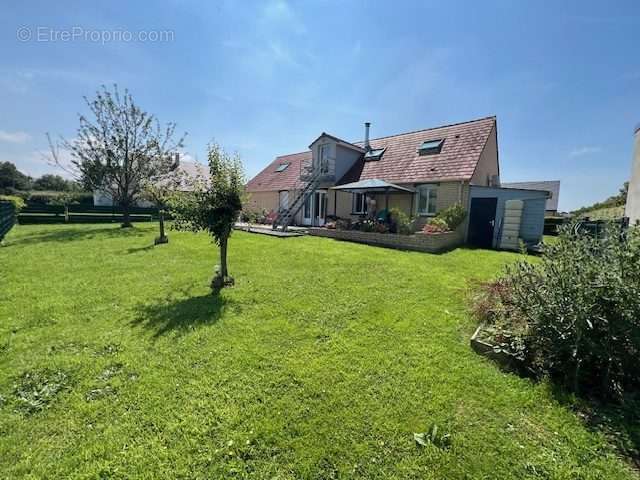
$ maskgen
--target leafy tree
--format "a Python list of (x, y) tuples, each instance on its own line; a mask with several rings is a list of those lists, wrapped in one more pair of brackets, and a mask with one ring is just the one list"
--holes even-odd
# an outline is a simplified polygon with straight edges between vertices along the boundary
[(62, 192), (51, 199), (50, 204), (55, 205), (60, 205), (64, 207), (65, 222), (69, 223), (69, 205), (78, 203), (78, 192)]
[(158, 210), (159, 226), (159, 235), (154, 241), (154, 245), (168, 243), (168, 238), (165, 233), (165, 227), (164, 225), (165, 215), (171, 195), (175, 194), (184, 182), (185, 176), (180, 170), (177, 169), (163, 177), (154, 181), (145, 181), (143, 189), (143, 197), (153, 203)]
[(231, 156), (227, 153), (217, 144), (211, 144), (208, 153), (209, 174), (207, 178), (199, 177), (192, 181), (188, 191), (176, 193), (171, 197), (170, 202), (171, 209), (174, 220), (173, 228), (189, 231), (207, 231), (220, 248), (220, 264), (211, 283), (212, 289), (215, 295), (225, 286), (233, 285), (234, 279), (228, 274), (227, 261), (228, 240), (232, 232), (232, 228), (242, 209), (244, 190), (244, 174), (242, 164), (238, 155)]
[[(174, 153), (183, 146), (184, 135), (175, 139), (175, 123), (169, 123), (163, 128), (154, 116), (144, 111), (136, 104), (127, 90), (121, 95), (116, 84), (111, 92), (104, 85), (92, 101), (85, 97), (85, 101), (91, 113), (90, 117), (80, 114), (80, 124), (75, 139), (68, 141), (63, 139), (55, 146), (49, 137), (51, 152), (55, 163), (71, 172), (75, 177), (92, 190), (102, 190), (110, 194), (114, 201), (123, 211), (123, 227), (131, 227), (129, 210), (142, 195), (144, 182), (160, 178), (175, 168)], [(70, 152), (72, 159), (69, 166), (63, 165), (59, 151), (60, 147)]]
[(19, 171), (13, 163), (7, 161), (5, 162), (0, 162), (0, 189), (29, 190), (31, 186), (32, 179), (28, 176)]
[(75, 188), (74, 182), (69, 181), (59, 175), (51, 174), (44, 174), (33, 182), (33, 190), (50, 191), (69, 191)]

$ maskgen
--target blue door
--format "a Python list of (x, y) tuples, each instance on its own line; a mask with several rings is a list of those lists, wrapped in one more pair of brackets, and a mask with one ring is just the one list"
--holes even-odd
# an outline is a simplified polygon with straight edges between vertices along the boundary
[(497, 198), (472, 198), (471, 202), (469, 222), (468, 241), (469, 244), (480, 248), (492, 248), (496, 215)]

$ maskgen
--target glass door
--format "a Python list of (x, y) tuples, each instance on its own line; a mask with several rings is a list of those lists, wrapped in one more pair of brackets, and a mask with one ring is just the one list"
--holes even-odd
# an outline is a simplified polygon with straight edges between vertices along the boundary
[(314, 193), (314, 202), (313, 209), (314, 213), (313, 224), (317, 226), (324, 226), (326, 219), (326, 215), (327, 191), (318, 191)]
[(306, 200), (303, 206), (303, 224), (306, 225), (312, 225), (312, 211), (313, 195), (309, 195)]

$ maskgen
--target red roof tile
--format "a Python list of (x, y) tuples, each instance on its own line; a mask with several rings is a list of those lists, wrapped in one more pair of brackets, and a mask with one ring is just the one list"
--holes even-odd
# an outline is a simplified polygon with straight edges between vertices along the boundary
[[(312, 156), (311, 151), (279, 156), (264, 169), (248, 182), (246, 187), (248, 191), (265, 191), (286, 190), (298, 188), (303, 184), (299, 179), (301, 172), (301, 163), (304, 161), (310, 161)], [(290, 164), (287, 168), (280, 172), (276, 172), (277, 168), (281, 165), (286, 163)]]
[[(386, 148), (380, 160), (357, 162), (338, 183), (343, 183), (374, 178), (396, 183), (407, 183), (452, 180), (470, 180), (474, 172), (482, 151), (496, 123), (496, 117), (487, 117), (481, 119), (369, 140), (373, 149)], [(299, 187), (300, 162), (311, 158), (311, 151), (279, 157), (249, 182), (248, 191), (278, 190)], [(424, 141), (444, 139), (441, 151), (437, 154), (419, 155), (418, 148)], [(288, 161), (292, 162), (285, 172), (273, 173), (279, 164)], [(364, 142), (355, 142), (352, 144), (361, 147)]]

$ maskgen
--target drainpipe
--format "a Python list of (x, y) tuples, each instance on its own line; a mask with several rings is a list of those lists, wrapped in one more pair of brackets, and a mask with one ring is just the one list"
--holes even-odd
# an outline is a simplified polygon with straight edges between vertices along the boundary
[(365, 130), (364, 147), (366, 151), (370, 151), (371, 149), (369, 139), (369, 134), (371, 122), (365, 122)]

